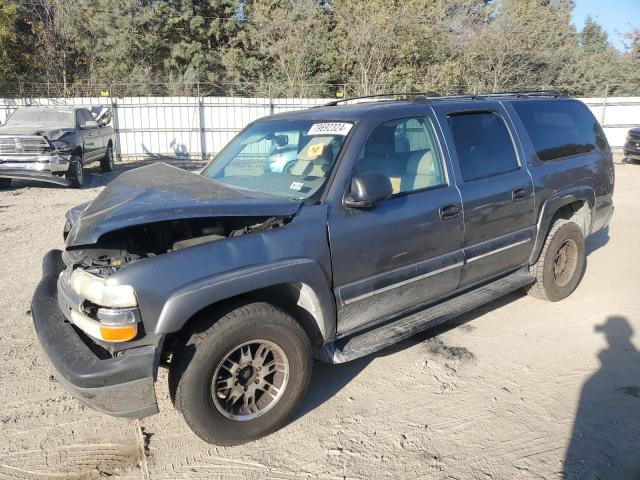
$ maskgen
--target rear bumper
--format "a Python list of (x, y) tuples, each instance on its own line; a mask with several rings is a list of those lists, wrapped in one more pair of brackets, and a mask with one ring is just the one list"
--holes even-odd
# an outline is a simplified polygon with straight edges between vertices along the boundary
[(110, 415), (137, 418), (148, 416), (158, 412), (154, 386), (158, 347), (154, 346), (144, 346), (125, 351), (117, 357), (113, 357), (92, 347), (65, 318), (58, 305), (57, 294), (57, 278), (63, 264), (60, 257), (61, 251), (51, 251), (43, 259), (43, 276), (34, 294), (32, 302), (32, 316), (41, 347), (50, 362), (58, 373), (58, 379), (76, 398), (94, 409)]
[(28, 156), (22, 155), (0, 156), (0, 178), (7, 178), (32, 179), (64, 185), (68, 185), (67, 180), (58, 175), (66, 173), (69, 168), (70, 160), (70, 155), (63, 155), (54, 154), (50, 155), (40, 155)]

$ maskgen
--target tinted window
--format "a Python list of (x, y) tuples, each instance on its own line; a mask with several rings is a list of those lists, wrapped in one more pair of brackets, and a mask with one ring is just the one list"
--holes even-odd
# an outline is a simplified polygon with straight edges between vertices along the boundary
[(470, 181), (488, 177), (514, 170), (518, 166), (516, 156), (510, 135), (504, 122), (497, 114), (490, 112), (475, 112), (471, 113), (449, 115), (448, 120), (453, 136), (458, 159), (464, 181)]
[(605, 136), (597, 121), (584, 105), (574, 101), (541, 101), (523, 101), (514, 102), (513, 106), (521, 119), (532, 141), (537, 154), (540, 160), (552, 160), (557, 158), (586, 153), (595, 150), (602, 150), (608, 147)]
[(382, 124), (372, 132), (360, 153), (355, 167), (356, 173), (375, 172), (383, 173), (389, 177), (394, 193), (408, 192), (443, 185), (445, 180), (433, 130), (430, 123), (421, 117), (396, 120)]

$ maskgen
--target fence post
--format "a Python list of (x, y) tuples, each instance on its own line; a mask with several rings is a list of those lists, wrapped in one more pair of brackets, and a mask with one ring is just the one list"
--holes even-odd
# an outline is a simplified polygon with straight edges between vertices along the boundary
[(605, 89), (605, 94), (603, 99), (601, 115), (601, 121), (600, 123), (602, 128), (604, 128), (605, 122), (605, 114), (608, 95), (609, 89), (609, 85), (607, 82)]
[(205, 161), (207, 157), (206, 139), (205, 122), (205, 117), (203, 99), (201, 95), (200, 85), (198, 80), (197, 87), (197, 94), (198, 110), (199, 120), (200, 140), (201, 160)]
[(272, 115), (274, 114), (274, 106), (271, 89), (271, 85), (269, 82), (268, 86), (269, 106), (269, 114)]
[(112, 111), (112, 117), (113, 125), (115, 136), (115, 150), (117, 162), (122, 160), (121, 147), (120, 137), (119, 120), (119, 115), (117, 103), (117, 99), (113, 96), (111, 101)]

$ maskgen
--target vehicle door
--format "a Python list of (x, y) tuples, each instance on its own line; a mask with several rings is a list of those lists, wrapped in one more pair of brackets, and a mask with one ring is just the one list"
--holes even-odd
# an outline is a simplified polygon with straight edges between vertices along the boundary
[(338, 334), (344, 334), (392, 317), (455, 290), (458, 285), (463, 264), (461, 198), (451, 178), (430, 118), (423, 114), (372, 124), (368, 138), (361, 143), (350, 177), (369, 172), (379, 172), (389, 177), (393, 190), (393, 195), (369, 208), (347, 208), (343, 202), (351, 188), (348, 180), (342, 201), (330, 209), (328, 221), (335, 294), (338, 308)]
[(523, 160), (524, 155), (515, 134), (515, 130), (501, 104), (497, 102), (483, 102), (481, 108), (477, 102), (460, 105), (433, 105), (443, 128), (455, 165), (457, 182), (462, 198), (464, 213), (464, 242), (465, 262), (460, 287), (468, 286), (527, 264), (535, 236), (534, 200), (532, 179)]
[[(83, 141), (84, 149), (84, 161), (87, 162), (93, 161), (100, 156), (99, 155), (101, 146), (100, 142), (101, 142), (99, 129), (93, 117), (89, 111), (85, 109), (78, 110), (80, 122), (79, 126)], [(88, 124), (87, 122), (92, 122)]]
[(102, 158), (106, 153), (106, 149), (110, 138), (110, 134), (112, 130), (109, 124), (111, 116), (110, 110), (104, 113), (104, 108), (101, 108), (94, 113), (93, 108), (90, 112), (94, 119), (99, 118), (98, 125), (99, 147), (98, 158)]

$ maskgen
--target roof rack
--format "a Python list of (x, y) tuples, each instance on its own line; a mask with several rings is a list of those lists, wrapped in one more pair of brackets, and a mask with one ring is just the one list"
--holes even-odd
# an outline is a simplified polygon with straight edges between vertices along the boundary
[(357, 100), (368, 99), (372, 99), (390, 97), (389, 100), (402, 99), (406, 99), (410, 97), (417, 97), (434, 98), (442, 96), (438, 93), (433, 91), (429, 91), (425, 92), (393, 92), (376, 94), (353, 97), (335, 100), (319, 106), (321, 107), (336, 106), (341, 103)]
[(508, 91), (477, 94), (443, 95), (433, 91), (423, 92), (411, 92), (387, 93), (368, 95), (335, 100), (319, 106), (322, 107), (336, 106), (342, 103), (356, 100), (371, 99), (384, 99), (389, 96), (388, 100), (408, 99), (411, 98), (415, 100), (460, 99), (478, 99), (498, 97), (513, 96), (517, 98), (526, 97), (566, 97), (567, 93), (555, 90), (517, 90), (515, 91)]
[(518, 97), (525, 96), (529, 97), (534, 96), (566, 97), (568, 95), (564, 92), (557, 90), (518, 90), (514, 91), (494, 92), (492, 93), (476, 95), (482, 97), (509, 96), (514, 96)]

